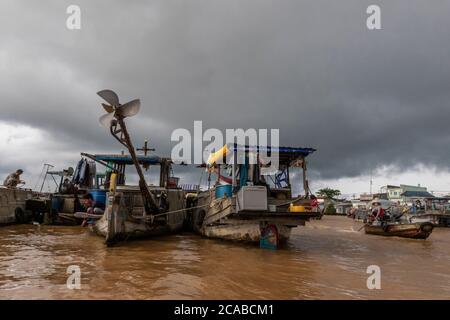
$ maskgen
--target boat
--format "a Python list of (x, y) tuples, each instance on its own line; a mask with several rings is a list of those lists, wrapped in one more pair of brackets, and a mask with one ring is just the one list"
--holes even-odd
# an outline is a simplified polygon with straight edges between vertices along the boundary
[[(83, 208), (80, 200), (83, 195), (91, 191), (95, 178), (85, 179), (85, 184), (79, 183), (75, 184), (73, 180), (74, 170), (72, 167), (59, 171), (54, 171), (48, 170), (54, 166), (48, 164), (44, 164), (43, 172), (45, 172), (39, 192), (36, 192), (34, 197), (26, 201), (26, 208), (32, 213), (33, 221), (41, 224), (52, 225), (64, 225), (68, 226), (81, 224), (82, 219), (77, 218), (73, 215)], [(55, 184), (55, 188), (54, 192), (43, 192), (44, 185), (48, 176), (50, 176)]]
[[(312, 205), (313, 198), (310, 192), (306, 175), (306, 157), (316, 149), (308, 148), (279, 147), (281, 148), (271, 148), (270, 153), (279, 155), (279, 170), (271, 175), (261, 175), (261, 165), (253, 165), (249, 163), (239, 164), (235, 161), (227, 167), (233, 177), (225, 177), (221, 169), (225, 165), (217, 164), (213, 156), (203, 167), (216, 174), (217, 178), (215, 185), (207, 190), (194, 194), (188, 195), (188, 207), (193, 209), (188, 212), (188, 219), (194, 231), (205, 237), (241, 242), (258, 243), (261, 247), (274, 249), (288, 240), (294, 227), (305, 225), (308, 220), (322, 216), (317, 206)], [(225, 147), (217, 153), (225, 155), (232, 149), (234, 153), (244, 152), (247, 157), (252, 154), (258, 159), (265, 147), (240, 146), (236, 144), (230, 147)], [(300, 168), (303, 174), (300, 179), (303, 183), (304, 194), (296, 197), (292, 197), (292, 182), (290, 178), (289, 168)]]
[(450, 227), (450, 212), (448, 211), (434, 210), (428, 210), (422, 213), (410, 214), (409, 217), (410, 222), (415, 222), (413, 223), (422, 222), (428, 222), (432, 223), (435, 227)]
[[(140, 100), (136, 99), (124, 104), (120, 103), (117, 94), (111, 90), (106, 89), (96, 93), (109, 104), (101, 104), (107, 113), (100, 117), (100, 123), (109, 129), (112, 136), (123, 146), (127, 149), (129, 154), (111, 155), (94, 155), (82, 154), (110, 169), (108, 175), (105, 179), (104, 188), (106, 201), (103, 215), (91, 224), (92, 231), (105, 238), (105, 243), (109, 245), (129, 239), (156, 236), (172, 233), (182, 230), (186, 216), (184, 192), (177, 184), (179, 179), (172, 176), (172, 159), (151, 155), (147, 155), (147, 151), (153, 151), (145, 145), (144, 150), (144, 155), (137, 155), (125, 122), (125, 118), (136, 115), (140, 108)], [(160, 177), (158, 185), (149, 185), (146, 181), (143, 171), (151, 166), (159, 166)], [(139, 178), (138, 186), (125, 185), (125, 168), (128, 164), (133, 166)]]
[(160, 176), (158, 185), (145, 185), (154, 199), (159, 212), (152, 211), (148, 214), (145, 208), (145, 199), (142, 194), (140, 186), (126, 185), (125, 167), (133, 165), (133, 161), (130, 155), (114, 154), (99, 154), (93, 155), (82, 152), (82, 156), (91, 158), (98, 163), (103, 164), (107, 168), (105, 184), (97, 192), (102, 190), (105, 197), (105, 213), (98, 217), (81, 213), (75, 213), (75, 218), (89, 218), (95, 220), (91, 227), (96, 234), (104, 237), (107, 244), (112, 244), (124, 240), (149, 237), (178, 232), (183, 228), (185, 219), (185, 192), (178, 186), (176, 177), (171, 176), (172, 172), (171, 168), (172, 162), (169, 158), (161, 158), (157, 156), (149, 155), (137, 156), (138, 164), (149, 169), (159, 165)]
[(11, 188), (0, 186), (0, 225), (4, 225), (16, 223), (20, 223), (28, 221), (31, 217), (30, 213), (26, 209), (26, 200), (33, 198), (33, 193), (31, 189), (17, 188)]
[(431, 223), (427, 222), (413, 223), (388, 223), (382, 224), (366, 224), (364, 227), (366, 234), (378, 235), (383, 236), (393, 236), (406, 238), (417, 239), (427, 239), (432, 232), (434, 227)]

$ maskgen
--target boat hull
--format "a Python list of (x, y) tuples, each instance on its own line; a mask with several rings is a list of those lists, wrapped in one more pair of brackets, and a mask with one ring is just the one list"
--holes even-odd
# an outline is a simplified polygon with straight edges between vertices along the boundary
[[(227, 223), (202, 227), (199, 231), (200, 234), (205, 237), (217, 239), (228, 240), (239, 242), (252, 243), (259, 244), (262, 236), (262, 228), (260, 222), (250, 222), (235, 220), (229, 220)], [(293, 227), (279, 224), (270, 224), (275, 226), (278, 234), (278, 239), (279, 243), (285, 243), (289, 238)]]
[(32, 190), (18, 189), (6, 188), (0, 187), (0, 225), (6, 225), (8, 224), (24, 222), (25, 217), (26, 213), (26, 200), (31, 199), (32, 195)]
[(144, 209), (142, 205), (142, 197), (140, 192), (118, 192), (114, 194), (108, 194), (108, 202), (105, 212), (101, 218), (92, 224), (92, 230), (98, 235), (104, 237), (107, 245), (111, 245), (121, 241), (135, 239), (151, 237), (174, 233), (181, 231), (184, 226), (185, 220), (184, 201), (183, 192), (178, 190), (169, 190), (167, 192), (170, 206), (169, 211), (176, 211), (173, 213), (165, 215), (163, 214), (155, 217), (143, 215)]
[(425, 239), (429, 237), (433, 229), (433, 224), (425, 222), (423, 223), (397, 224), (382, 226), (365, 225), (365, 233), (368, 234), (384, 236), (393, 236), (406, 238), (417, 239)]
[(205, 237), (239, 242), (261, 244), (261, 240), (266, 240), (266, 228), (270, 227), (275, 229), (276, 237), (276, 242), (281, 244), (287, 241), (291, 234), (291, 230), (298, 226), (303, 226), (311, 218), (315, 218), (321, 214), (318, 212), (299, 212), (277, 211), (236, 211), (236, 197), (215, 198), (213, 192), (205, 192), (200, 194), (195, 205), (198, 209), (193, 210), (190, 221), (194, 231)]
[(423, 222), (428, 222), (432, 223), (435, 227), (450, 227), (450, 214), (447, 212), (443, 212), (430, 210), (424, 213), (417, 214), (413, 215), (410, 216), (410, 221), (414, 223)]
[(105, 238), (107, 244), (113, 244), (121, 241), (154, 237), (178, 232), (182, 230), (183, 226), (183, 221), (181, 221), (177, 224), (167, 225), (168, 224), (160, 225), (149, 224), (142, 221), (138, 221), (126, 220), (121, 223), (122, 225), (120, 231), (113, 231), (111, 226), (113, 221), (107, 219), (109, 218), (105, 215), (95, 223), (92, 226), (93, 231), (98, 235)]

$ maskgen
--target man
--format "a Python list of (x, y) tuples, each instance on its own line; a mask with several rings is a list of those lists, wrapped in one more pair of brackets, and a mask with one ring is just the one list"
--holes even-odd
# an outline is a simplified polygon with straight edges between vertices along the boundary
[[(101, 215), (105, 212), (104, 211), (103, 209), (96, 205), (96, 203), (93, 198), (92, 194), (88, 193), (89, 194), (86, 194), (82, 197), (83, 203), (82, 203), (84, 207), (85, 207), (88, 214)], [(88, 224), (92, 223), (92, 219), (84, 219), (81, 226), (85, 226)]]
[(11, 174), (7, 176), (3, 183), (4, 186), (10, 188), (16, 188), (18, 184), (25, 184), (25, 181), (21, 180), (20, 181), (20, 176), (23, 172), (23, 170), (22, 169), (18, 169), (15, 173), (11, 173)]

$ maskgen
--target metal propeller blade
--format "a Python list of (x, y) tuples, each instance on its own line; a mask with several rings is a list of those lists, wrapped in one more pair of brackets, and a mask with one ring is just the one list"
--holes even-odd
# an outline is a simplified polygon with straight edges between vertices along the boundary
[(120, 114), (121, 116), (126, 117), (130, 117), (135, 115), (139, 112), (140, 108), (140, 101), (139, 99), (135, 99), (126, 103), (118, 108), (116, 112)]
[(114, 108), (113, 106), (102, 103), (102, 105), (106, 112), (110, 113), (114, 112)]
[(106, 89), (98, 92), (96, 93), (111, 105), (114, 106), (119, 106), (120, 104), (119, 99), (117, 95), (114, 91), (107, 89)]
[(100, 124), (105, 127), (110, 127), (111, 123), (111, 122), (114, 118), (114, 113), (109, 113), (102, 115), (99, 119)]

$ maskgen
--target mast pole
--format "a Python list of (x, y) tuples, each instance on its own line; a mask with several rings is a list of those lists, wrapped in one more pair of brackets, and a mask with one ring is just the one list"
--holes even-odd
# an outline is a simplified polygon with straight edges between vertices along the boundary
[(121, 128), (125, 142), (139, 177), (139, 186), (145, 200), (144, 203), (146, 213), (153, 211), (159, 212), (159, 208), (153, 196), (149, 191), (147, 186), (143, 172), (138, 161), (134, 147), (132, 143), (128, 132), (122, 116), (118, 117), (118, 122)]

